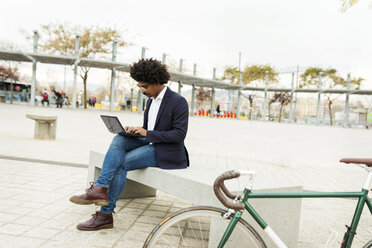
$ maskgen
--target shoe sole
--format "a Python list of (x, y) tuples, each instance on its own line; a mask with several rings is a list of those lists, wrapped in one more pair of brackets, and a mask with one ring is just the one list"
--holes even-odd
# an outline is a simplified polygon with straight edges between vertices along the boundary
[(105, 206), (109, 205), (108, 201), (100, 200), (88, 200), (78, 199), (70, 198), (70, 200), (71, 202), (76, 204), (83, 205), (95, 204), (97, 206)]
[(76, 227), (78, 230), (87, 231), (93, 231), (103, 229), (109, 229), (113, 228), (113, 224), (108, 224), (98, 227), (93, 228), (83, 227), (76, 226)]

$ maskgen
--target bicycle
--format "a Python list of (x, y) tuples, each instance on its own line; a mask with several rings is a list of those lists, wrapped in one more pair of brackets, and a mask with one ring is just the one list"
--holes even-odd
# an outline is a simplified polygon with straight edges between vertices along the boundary
[[(199, 248), (203, 247), (214, 248), (230, 247), (263, 248), (267, 247), (264, 241), (254, 228), (246, 221), (242, 217), (243, 210), (246, 210), (264, 231), (279, 248), (287, 248), (286, 244), (279, 237), (249, 203), (247, 199), (262, 198), (358, 198), (358, 201), (351, 224), (345, 233), (342, 241), (341, 248), (350, 248), (354, 238), (364, 205), (367, 205), (372, 215), (372, 202), (368, 197), (368, 193), (371, 188), (372, 178), (372, 159), (366, 159), (344, 158), (339, 162), (355, 164), (365, 169), (368, 173), (365, 183), (360, 192), (294, 192), (256, 193), (252, 192), (254, 178), (256, 172), (236, 170), (225, 172), (216, 179), (213, 187), (215, 195), (219, 200), (228, 210), (215, 207), (205, 206), (199, 206), (184, 208), (169, 215), (156, 225), (145, 241), (143, 248), (172, 247), (190, 247)], [(247, 185), (244, 189), (242, 196), (233, 195), (225, 186), (224, 181), (242, 176), (249, 176)], [(372, 239), (362, 247), (365, 248), (372, 248)], [(233, 202), (229, 201), (226, 197), (231, 198)]]

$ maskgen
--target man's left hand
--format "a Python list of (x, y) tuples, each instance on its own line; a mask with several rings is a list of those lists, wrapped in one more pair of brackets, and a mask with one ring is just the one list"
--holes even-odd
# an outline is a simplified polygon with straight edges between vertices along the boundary
[(143, 127), (134, 127), (130, 129), (131, 134), (132, 133), (135, 133), (145, 137), (147, 136), (147, 130), (142, 128)]

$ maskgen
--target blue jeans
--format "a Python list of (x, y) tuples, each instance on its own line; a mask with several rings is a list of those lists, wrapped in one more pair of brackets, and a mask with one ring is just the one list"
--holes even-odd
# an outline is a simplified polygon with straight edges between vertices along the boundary
[(112, 213), (116, 207), (116, 203), (126, 183), (127, 172), (130, 171), (150, 167), (154, 167), (158, 166), (157, 164), (154, 145), (150, 144), (149, 143), (146, 138), (139, 138), (127, 137), (120, 135), (116, 135), (113, 140), (105, 156), (101, 172), (95, 183), (98, 186), (109, 188), (108, 197), (109, 205), (105, 206), (102, 206), (100, 211), (103, 213)]

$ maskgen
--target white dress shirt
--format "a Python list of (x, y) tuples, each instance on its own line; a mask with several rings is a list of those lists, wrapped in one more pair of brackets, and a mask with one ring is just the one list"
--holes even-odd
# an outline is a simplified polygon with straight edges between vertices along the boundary
[(156, 98), (151, 97), (152, 101), (149, 109), (148, 116), (147, 130), (150, 131), (154, 130), (156, 120), (157, 116), (162, 100), (167, 89), (167, 87), (166, 85)]

